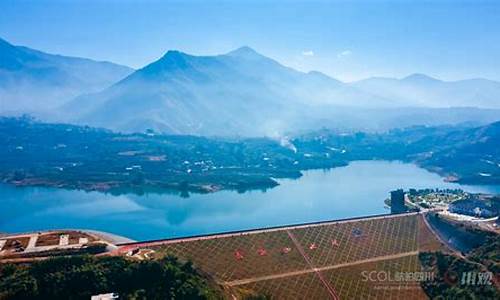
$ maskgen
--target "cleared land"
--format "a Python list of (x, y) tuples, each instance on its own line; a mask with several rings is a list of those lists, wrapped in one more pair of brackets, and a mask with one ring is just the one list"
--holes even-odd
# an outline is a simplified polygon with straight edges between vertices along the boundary
[(29, 241), (29, 237), (19, 237), (17, 238), (9, 238), (5, 239), (5, 243), (1, 250), (2, 251), (6, 253), (13, 253), (21, 251), (24, 251), (28, 245)]
[(71, 230), (61, 230), (57, 231), (38, 232), (4, 236), (0, 238), (0, 262), (15, 262), (28, 261), (59, 255), (64, 255), (77, 254), (80, 252), (96, 253), (104, 251), (108, 242), (101, 240), (96, 236), (81, 231)]
[(80, 238), (86, 238), (90, 242), (94, 241), (97, 239), (83, 232), (75, 231), (62, 231), (58, 232), (45, 234), (39, 236), (37, 241), (36, 246), (55, 246), (60, 244), (60, 240), (61, 236), (65, 234), (69, 236), (69, 244), (71, 245), (79, 243)]
[(156, 256), (173, 255), (182, 259), (191, 261), (199, 268), (232, 291), (236, 298), (249, 293), (255, 292), (269, 296), (274, 299), (343, 299), (380, 297), (390, 299), (415, 299), (426, 298), (418, 282), (404, 282), (370, 281), (363, 276), (363, 271), (408, 272), (416, 272), (421, 270), (417, 255), (422, 250), (441, 249), (442, 245), (429, 230), (419, 214), (412, 214), (396, 215), (313, 224), (202, 237), (141, 243), (124, 245), (119, 251), (125, 253), (138, 248), (154, 249)]

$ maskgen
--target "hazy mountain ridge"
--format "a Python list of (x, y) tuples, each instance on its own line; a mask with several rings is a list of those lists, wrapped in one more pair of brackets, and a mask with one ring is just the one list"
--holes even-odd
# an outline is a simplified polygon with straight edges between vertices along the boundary
[[(73, 102), (78, 106), (84, 106), (88, 108), (82, 117), (83, 121), (95, 125), (128, 131), (139, 130), (150, 127), (163, 131), (175, 133), (227, 133), (233, 127), (244, 131), (251, 130), (255, 124), (246, 124), (242, 118), (257, 120), (270, 120), (272, 112), (280, 110), (283, 99), (271, 99), (268, 95), (276, 95), (264, 81), (270, 79), (253, 77), (255, 73), (248, 66), (236, 65), (232, 56), (220, 57), (195, 57), (176, 51), (169, 51), (159, 60), (137, 71), (103, 92), (78, 98)], [(109, 112), (113, 112), (114, 119), (108, 119)], [(73, 111), (74, 107), (69, 106), (69, 110)], [(207, 123), (211, 126), (206, 131)]]
[(99, 62), (88, 59), (50, 54), (21, 46), (15, 46), (0, 38), (0, 112), (16, 111), (27, 112), (37, 112), (52, 109), (83, 93), (95, 92), (109, 86), (132, 72), (131, 68), (108, 62)]
[[(282, 65), (248, 47), (243, 47), (223, 55), (211, 56), (195, 56), (176, 51), (168, 51), (163, 57), (139, 70), (102, 92), (80, 97), (64, 108), (69, 112), (81, 111), (76, 122), (123, 131), (141, 131), (151, 128), (164, 132), (179, 134), (225, 135), (279, 135), (283, 132), (330, 125), (332, 120), (343, 119), (343, 125), (356, 123), (345, 117), (373, 113), (385, 114), (386, 109), (389, 116), (395, 113), (395, 108), (401, 109), (396, 116), (386, 120), (375, 114), (370, 122), (361, 121), (367, 125), (356, 128), (384, 129), (397, 126), (398, 118), (403, 119), (405, 115), (412, 115), (410, 107), (431, 107), (448, 107), (448, 105), (424, 105), (398, 97), (397, 93), (384, 95), (376, 89), (370, 90), (361, 85), (344, 83), (319, 72), (303, 73)], [(480, 111), (464, 112), (464, 117), (444, 116), (442, 122), (456, 123), (483, 120), (489, 122), (496, 121), (495, 112)], [(423, 86), (442, 83), (424, 75), (412, 75), (400, 81), (412, 86)], [(429, 124), (436, 125), (432, 121), (440, 113), (436, 111)], [(410, 121), (406, 126), (422, 123)], [(485, 117), (470, 117), (475, 113)]]
[(480, 78), (454, 81), (442, 81), (423, 74), (413, 74), (404, 78), (400, 79), (377, 77), (370, 78), (352, 83), (351, 85), (364, 91), (372, 93), (379, 96), (394, 100), (395, 104), (399, 105), (429, 107), (463, 107), (500, 108), (500, 82)]
[(177, 51), (169, 51), (158, 60), (134, 72), (127, 68), (109, 63), (49, 54), (0, 41), (0, 94), (2, 98), (0, 112), (14, 111), (38, 115), (41, 110), (50, 111), (58, 116), (50, 119), (102, 127), (128, 132), (143, 131), (150, 128), (166, 133), (208, 135), (279, 136), (287, 133), (324, 127), (359, 130), (382, 130), (419, 124), (432, 125), (474, 122), (482, 124), (499, 120), (500, 110), (476, 108), (462, 108), (471, 106), (499, 108), (500, 83), (488, 80), (475, 79), (452, 82), (441, 81), (423, 74), (414, 74), (402, 79), (372, 78), (352, 83), (345, 83), (317, 71), (305, 73), (290, 68), (247, 47), (242, 47), (226, 54), (211, 56), (196, 56)]

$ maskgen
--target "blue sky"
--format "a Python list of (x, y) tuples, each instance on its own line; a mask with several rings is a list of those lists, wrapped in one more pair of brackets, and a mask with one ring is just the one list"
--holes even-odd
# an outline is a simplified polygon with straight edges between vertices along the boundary
[(138, 68), (160, 57), (170, 48), (194, 54), (215, 54), (224, 53), (245, 44), (284, 64), (304, 71), (318, 70), (339, 79), (349, 81), (374, 76), (402, 77), (417, 72), (449, 80), (479, 77), (500, 80), (500, 1), (317, 1), (210, 1), (82, 1), (22, 1), (0, 0), (0, 37), (19, 45), (23, 45), (49, 52), (112, 61)]

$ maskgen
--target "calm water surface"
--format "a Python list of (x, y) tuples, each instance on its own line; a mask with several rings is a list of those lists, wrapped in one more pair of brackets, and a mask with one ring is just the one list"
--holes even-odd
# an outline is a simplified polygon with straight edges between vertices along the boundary
[(17, 232), (59, 228), (75, 228), (101, 230), (138, 240), (174, 237), (289, 224), (387, 213), (383, 200), (388, 197), (389, 191), (396, 188), (460, 188), (473, 192), (485, 192), (500, 193), (500, 186), (467, 186), (443, 182), (441, 177), (411, 164), (396, 162), (374, 161), (360, 161), (341, 168), (336, 168), (329, 171), (307, 171), (299, 180), (280, 180), (280, 186), (266, 191), (254, 191), (240, 194), (236, 192), (226, 191), (203, 195), (191, 194), (189, 198), (183, 198), (175, 194), (149, 194), (140, 196), (132, 194), (117, 196), (96, 192), (73, 191), (48, 188), (18, 188), (0, 184), (0, 232)]

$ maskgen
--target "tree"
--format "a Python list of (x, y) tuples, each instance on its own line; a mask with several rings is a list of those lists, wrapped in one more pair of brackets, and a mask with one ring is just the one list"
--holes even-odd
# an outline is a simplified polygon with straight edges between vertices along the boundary
[(190, 263), (181, 263), (176, 258), (168, 257), (154, 261), (135, 261), (120, 257), (72, 256), (74, 257), (60, 257), (34, 263), (28, 266), (10, 265), (0, 265), (0, 299), (89, 299), (91, 295), (114, 292), (119, 294), (120, 299), (221, 299), (221, 292), (216, 285), (207, 278), (201, 276)]

